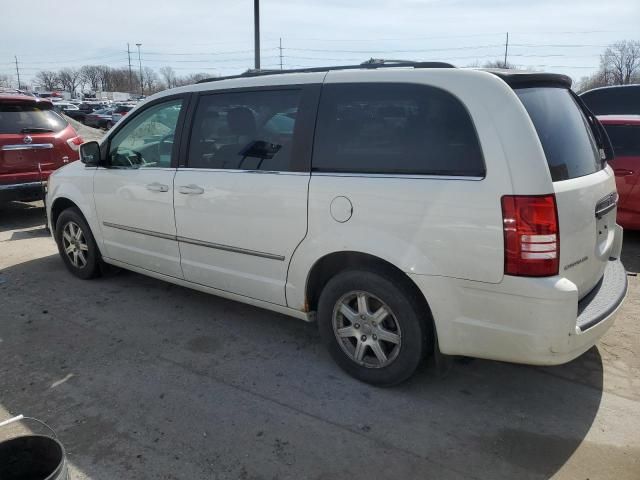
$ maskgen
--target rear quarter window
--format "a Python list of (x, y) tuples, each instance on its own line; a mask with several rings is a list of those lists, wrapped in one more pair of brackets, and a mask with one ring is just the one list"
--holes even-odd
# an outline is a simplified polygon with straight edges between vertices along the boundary
[(544, 151), (551, 176), (553, 181), (560, 181), (579, 177), (591, 174), (603, 168), (596, 145), (587, 120), (568, 90), (562, 88), (542, 87), (516, 89), (515, 91), (526, 109), (534, 125)]
[(37, 104), (25, 103), (0, 103), (0, 134), (14, 134), (23, 133), (23, 130), (30, 129), (41, 129), (56, 132), (63, 130), (68, 124), (61, 116), (52, 110), (50, 106), (43, 108)]
[(463, 176), (483, 177), (485, 173), (482, 152), (472, 120), (464, 105), (453, 95), (441, 89), (425, 85), (392, 83), (367, 83), (363, 84), (328, 84), (323, 87), (317, 125), (312, 165), (313, 171), (383, 174), (409, 174)]

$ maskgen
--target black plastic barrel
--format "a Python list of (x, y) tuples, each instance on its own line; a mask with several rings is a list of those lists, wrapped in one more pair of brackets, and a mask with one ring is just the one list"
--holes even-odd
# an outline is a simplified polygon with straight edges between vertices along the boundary
[(0, 480), (67, 480), (67, 468), (64, 448), (61, 443), (51, 437), (38, 435), (25, 435), (0, 442)]

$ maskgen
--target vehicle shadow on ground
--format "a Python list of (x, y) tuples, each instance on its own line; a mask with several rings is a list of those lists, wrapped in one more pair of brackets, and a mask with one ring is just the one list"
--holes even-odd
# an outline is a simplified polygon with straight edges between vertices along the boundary
[[(41, 226), (41, 231), (46, 233), (45, 226), (45, 210), (42, 201), (28, 203), (15, 201), (4, 204), (0, 203), (0, 233), (18, 229), (26, 229)], [(24, 232), (14, 232), (14, 234), (21, 234)]]
[(565, 366), (539, 368), (487, 361), (456, 362), (444, 377), (426, 365), (407, 383), (393, 388), (375, 388), (353, 380), (336, 367), (320, 343), (315, 325), (127, 272), (92, 281), (81, 281), (67, 273), (58, 257), (53, 255), (3, 269), (6, 282), (0, 285), (2, 357), (0, 402), (8, 411), (35, 415), (54, 425), (73, 457), (74, 464), (92, 478), (154, 478), (178, 471), (177, 477), (202, 478), (224, 470), (230, 478), (389, 478), (550, 478), (569, 458), (588, 433), (600, 406), (603, 387), (603, 366), (597, 347)]

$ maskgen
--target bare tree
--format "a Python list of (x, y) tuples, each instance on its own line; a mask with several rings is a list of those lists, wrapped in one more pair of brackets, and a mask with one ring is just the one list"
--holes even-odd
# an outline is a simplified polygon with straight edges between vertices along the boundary
[(209, 78), (215, 77), (218, 75), (213, 75), (208, 73), (201, 72), (195, 73), (187, 75), (183, 77), (176, 79), (176, 86), (187, 85), (194, 84), (202, 80)]
[(68, 68), (62, 68), (58, 73), (58, 77), (61, 84), (64, 89), (74, 96), (79, 85), (80, 85), (81, 73), (80, 69)]
[(11, 85), (11, 80), (9, 75), (4, 74), (0, 74), (0, 87), (10, 87)]
[(160, 74), (163, 78), (165, 82), (167, 88), (171, 88), (176, 86), (176, 76), (175, 72), (172, 67), (168, 66), (164, 66), (159, 69)]
[(491, 61), (488, 61), (483, 64), (483, 68), (490, 68), (511, 69), (515, 69), (519, 68), (515, 65), (509, 62), (504, 63), (504, 60), (495, 60)]
[(145, 66), (142, 73), (142, 76), (144, 87), (148, 94), (154, 93), (159, 90), (158, 85), (158, 76), (154, 70), (150, 66)]
[(51, 71), (40, 71), (35, 75), (35, 80), (38, 85), (48, 91), (50, 91), (58, 89), (60, 85), (60, 80), (57, 72)]
[(100, 66), (92, 65), (84, 65), (80, 70), (82, 79), (84, 83), (88, 84), (92, 92), (97, 92), (101, 85), (102, 70)]
[(640, 41), (633, 41), (626, 40), (619, 41), (609, 46), (601, 56), (601, 70), (604, 75), (606, 84), (616, 84), (618, 85), (631, 83), (633, 78), (640, 72)]

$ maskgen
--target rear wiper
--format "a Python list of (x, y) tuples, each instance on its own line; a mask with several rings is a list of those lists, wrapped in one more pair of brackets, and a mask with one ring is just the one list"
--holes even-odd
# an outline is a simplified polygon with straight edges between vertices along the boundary
[(32, 127), (29, 127), (21, 129), (20, 133), (49, 133), (54, 131), (53, 129), (47, 128)]

